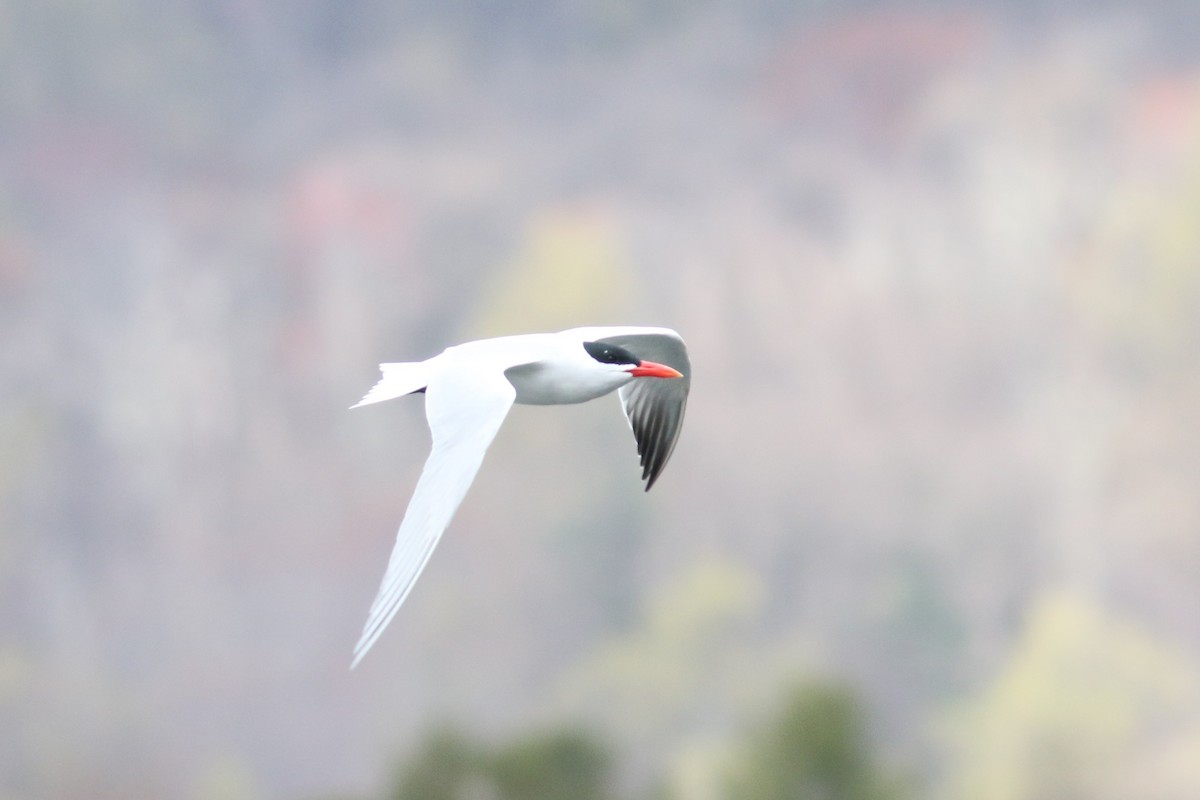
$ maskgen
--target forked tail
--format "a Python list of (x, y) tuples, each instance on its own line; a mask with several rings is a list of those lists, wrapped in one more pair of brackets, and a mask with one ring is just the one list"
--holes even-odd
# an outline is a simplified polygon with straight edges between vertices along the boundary
[(349, 408), (354, 408), (387, 400), (424, 390), (428, 383), (428, 370), (426, 362), (396, 362), (394, 363), (383, 363), (379, 365), (382, 374), (379, 380), (362, 399)]

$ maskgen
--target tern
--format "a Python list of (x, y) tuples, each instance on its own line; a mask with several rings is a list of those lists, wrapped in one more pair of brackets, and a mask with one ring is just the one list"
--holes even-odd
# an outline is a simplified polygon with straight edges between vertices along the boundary
[(354, 652), (352, 670), (366, 655), (404, 602), (479, 470), (483, 457), (513, 404), (550, 405), (583, 403), (617, 390), (623, 410), (635, 438), (647, 492), (653, 486), (671, 456), (681, 428), (690, 385), (690, 362), (684, 340), (672, 329), (656, 327), (581, 327), (555, 333), (526, 334), (481, 340), (454, 346), (425, 361), (380, 364), (381, 380), (352, 408), (422, 392), (433, 445), (400, 527), (382, 583)]

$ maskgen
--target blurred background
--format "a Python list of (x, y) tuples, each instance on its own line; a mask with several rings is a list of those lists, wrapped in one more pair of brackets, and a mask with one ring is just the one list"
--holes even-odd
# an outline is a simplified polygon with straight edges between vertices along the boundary
[[(1200, 797), (1200, 77), (1200, 18), (1193, 3), (534, 0), (522, 3), (389, 0), (2, 1), (0, 20), (0, 798), (854, 798), (1182, 800)], [(354, 673), (348, 662), (429, 445), (420, 397), (347, 412), (376, 379), (377, 361), (421, 359), (468, 338), (591, 324), (672, 325), (687, 338), (696, 372), (684, 436), (654, 492), (642, 494), (634, 445), (613, 397), (574, 408), (515, 408), (424, 576), (384, 637)]]

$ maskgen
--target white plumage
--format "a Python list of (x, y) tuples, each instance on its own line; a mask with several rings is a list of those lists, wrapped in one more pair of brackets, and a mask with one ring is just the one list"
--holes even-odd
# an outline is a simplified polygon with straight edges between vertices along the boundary
[(544, 334), (531, 334), (482, 340), (451, 347), (426, 361), (381, 364), (381, 379), (353, 408), (423, 391), (433, 446), (401, 524), (383, 581), (355, 650), (352, 668), (366, 655), (406, 598), (475, 477), (485, 454), (513, 403), (537, 405), (581, 403), (617, 390), (637, 443), (648, 491), (669, 459), (680, 430), (690, 385), (690, 363), (685, 345), (677, 333), (667, 328), (623, 327), (591, 327)]

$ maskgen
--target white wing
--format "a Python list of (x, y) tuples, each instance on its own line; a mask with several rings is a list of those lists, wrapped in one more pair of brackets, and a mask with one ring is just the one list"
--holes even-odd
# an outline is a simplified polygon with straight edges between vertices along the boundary
[(473, 481), (484, 456), (514, 401), (516, 391), (500, 371), (482, 377), (478, 371), (456, 371), (442, 370), (430, 383), (426, 391), (426, 413), (432, 435), (432, 449), (405, 515), (379, 592), (372, 606), (362, 634), (355, 647), (352, 668), (364, 657), (398, 610), (426, 564), (433, 550)]

